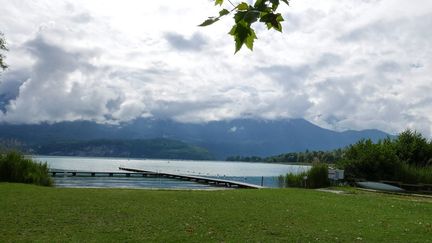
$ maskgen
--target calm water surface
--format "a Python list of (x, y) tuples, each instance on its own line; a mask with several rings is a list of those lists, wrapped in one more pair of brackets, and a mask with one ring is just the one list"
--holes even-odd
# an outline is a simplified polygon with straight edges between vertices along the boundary
[[(125, 167), (158, 172), (182, 174), (195, 175), (230, 179), (260, 185), (262, 176), (264, 178), (264, 186), (271, 187), (277, 187), (277, 176), (288, 173), (300, 173), (309, 169), (310, 166), (260, 163), (214, 161), (172, 160), (138, 159), (112, 158), (78, 157), (56, 156), (33, 156), (37, 160), (48, 163), (50, 169), (104, 172), (112, 172), (119, 171), (118, 167)], [(211, 189), (215, 187), (192, 182), (161, 178), (146, 178), (138, 177), (134, 178), (118, 177), (55, 177), (56, 186), (61, 187), (93, 187), (97, 188), (102, 187), (129, 188), (159, 188), (182, 189)]]

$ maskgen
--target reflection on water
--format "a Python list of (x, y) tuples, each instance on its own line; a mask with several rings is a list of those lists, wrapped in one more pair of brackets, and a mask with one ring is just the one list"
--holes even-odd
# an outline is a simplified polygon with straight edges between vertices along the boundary
[[(119, 171), (118, 167), (126, 167), (157, 172), (196, 175), (244, 182), (259, 185), (263, 182), (263, 185), (267, 187), (278, 187), (277, 176), (288, 173), (300, 173), (309, 169), (310, 166), (277, 164), (215, 161), (166, 160), (140, 159), (106, 158), (72, 157), (60, 156), (35, 156), (34, 158), (43, 162), (47, 162), (50, 168), (71, 171), (87, 171), (104, 172), (108, 171), (112, 172)], [(56, 186), (61, 187), (93, 187), (98, 188), (102, 187), (117, 188), (156, 188), (179, 189), (209, 189), (215, 187), (194, 182), (163, 178), (139, 177), (140, 178), (126, 177), (54, 177)]]

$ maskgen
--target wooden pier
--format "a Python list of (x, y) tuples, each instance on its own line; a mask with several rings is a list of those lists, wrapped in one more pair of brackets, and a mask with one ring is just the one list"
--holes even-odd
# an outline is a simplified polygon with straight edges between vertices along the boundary
[(135, 177), (158, 177), (174, 179), (182, 180), (186, 180), (198, 183), (206, 184), (214, 186), (220, 186), (232, 188), (260, 189), (264, 187), (258, 185), (247, 183), (235, 181), (216, 178), (203, 177), (199, 176), (191, 175), (186, 175), (167, 173), (156, 172), (137, 169), (129, 168), (119, 167), (120, 172), (105, 172), (83, 171), (74, 171), (52, 170), (48, 173), (53, 177)]
[(161, 177), (173, 179), (193, 181), (194, 182), (206, 184), (216, 186), (222, 186), (232, 188), (258, 189), (260, 189), (264, 187), (258, 185), (229, 180), (220, 179), (214, 178), (203, 177), (191, 175), (186, 175), (167, 173), (163, 173), (143, 170), (130, 168), (120, 167), (119, 168), (120, 170), (133, 172), (138, 173), (146, 173), (154, 175)]

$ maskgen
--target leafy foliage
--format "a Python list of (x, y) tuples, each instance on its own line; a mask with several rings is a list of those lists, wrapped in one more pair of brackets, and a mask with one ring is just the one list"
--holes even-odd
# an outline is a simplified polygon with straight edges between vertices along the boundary
[(388, 142), (383, 142), (381, 141), (375, 144), (370, 140), (362, 140), (355, 144), (348, 147), (343, 160), (338, 163), (345, 169), (346, 177), (359, 178), (369, 180), (376, 180), (383, 179), (390, 180), (394, 178), (400, 165), (400, 161), (395, 152), (389, 144)]
[(357, 143), (346, 148), (345, 153), (342, 160), (338, 162), (338, 166), (345, 170), (345, 175), (347, 178), (372, 180), (394, 180), (409, 183), (432, 183), (432, 142), (423, 137), (421, 134), (410, 130), (406, 130), (400, 134), (396, 139), (385, 139), (375, 143), (370, 140), (362, 140)]
[(399, 159), (406, 162), (407, 164), (419, 167), (430, 166), (432, 165), (432, 144), (428, 142), (426, 138), (422, 137), (422, 135), (415, 131), (407, 130), (402, 132), (394, 142), (394, 148)]
[(326, 164), (320, 163), (315, 163), (312, 167), (308, 172), (307, 176), (307, 186), (310, 188), (319, 188), (326, 187), (330, 185), (330, 182), (328, 178), (328, 167)]
[(289, 173), (284, 176), (282, 175), (278, 177), (279, 185), (282, 187), (299, 187), (316, 188), (320, 188), (329, 186), (330, 182), (328, 178), (328, 165), (321, 163), (314, 163), (309, 171), (298, 174)]
[[(281, 14), (276, 12), (281, 1), (289, 5), (288, 0), (256, 0), (254, 4), (249, 4), (244, 2), (234, 5), (231, 1), (227, 0), (234, 8), (230, 11), (225, 8), (218, 12), (220, 16), (210, 17), (198, 26), (208, 26), (220, 20), (220, 18), (233, 12), (234, 12), (234, 25), (228, 33), (233, 36), (235, 43), (235, 54), (242, 48), (243, 44), (252, 51), (254, 42), (257, 38), (255, 31), (251, 26), (254, 23), (258, 21), (266, 25), (268, 29), (274, 29), (282, 33), (282, 27), (281, 22), (284, 20)], [(222, 6), (224, 0), (215, 0), (215, 5)]]
[(307, 172), (302, 172), (304, 173), (296, 174), (290, 173), (285, 176), (285, 187), (306, 187), (306, 184), (304, 179), (307, 175)]
[(6, 51), (8, 51), (8, 48), (6, 46), (6, 42), (4, 38), (4, 36), (2, 32), (0, 32), (0, 64), (0, 69), (4, 70), (8, 67), (4, 61), (5, 57), (5, 55), (1, 53), (1, 52)]
[(0, 155), (0, 181), (13, 182), (26, 183), (39, 185), (48, 186), (52, 185), (52, 180), (48, 173), (49, 171), (48, 167), (46, 163), (38, 163), (28, 158), (25, 158), (23, 154), (18, 152), (12, 151)]

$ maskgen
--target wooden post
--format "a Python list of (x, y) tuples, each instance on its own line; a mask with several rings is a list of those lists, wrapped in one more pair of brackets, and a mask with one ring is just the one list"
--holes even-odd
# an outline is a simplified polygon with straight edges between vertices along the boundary
[(261, 182), (261, 186), (263, 186), (264, 178), (262, 175)]

